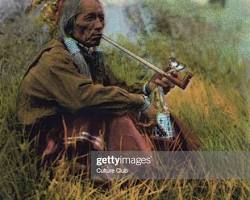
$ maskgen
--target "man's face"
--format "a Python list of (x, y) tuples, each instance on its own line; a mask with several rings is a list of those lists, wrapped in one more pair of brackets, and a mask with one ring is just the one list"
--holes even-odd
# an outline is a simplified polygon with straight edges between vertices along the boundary
[(78, 40), (80, 42), (87, 47), (92, 47), (97, 46), (101, 43), (100, 42), (103, 30), (105, 24), (104, 19), (104, 14), (103, 9), (101, 3), (97, 0), (82, 0), (81, 3), (82, 6), (81, 13), (77, 15), (76, 19), (75, 26), (73, 33), (74, 38)]

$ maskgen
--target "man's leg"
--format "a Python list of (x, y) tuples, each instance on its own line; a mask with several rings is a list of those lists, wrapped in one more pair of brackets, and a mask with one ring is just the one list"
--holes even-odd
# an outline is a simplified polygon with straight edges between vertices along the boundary
[(112, 151), (121, 151), (119, 150), (128, 151), (150, 151), (152, 150), (152, 146), (148, 140), (144, 137), (141, 134), (137, 129), (134, 124), (130, 117), (125, 115), (126, 116), (118, 116), (108, 119), (106, 125), (106, 131), (105, 131), (107, 146), (107, 150)]

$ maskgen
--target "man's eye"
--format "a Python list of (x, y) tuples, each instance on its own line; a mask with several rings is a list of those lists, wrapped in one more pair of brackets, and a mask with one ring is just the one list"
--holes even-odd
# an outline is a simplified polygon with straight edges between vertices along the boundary
[(84, 20), (89, 21), (93, 21), (97, 19), (97, 17), (100, 21), (104, 21), (104, 15), (102, 14), (93, 14), (85, 16)]
[(88, 17), (84, 19), (87, 21), (92, 21), (96, 19), (93, 17)]
[(96, 16), (94, 15), (88, 15), (90, 16), (86, 16), (85, 19), (85, 20), (90, 21), (97, 19), (96, 18)]
[(99, 19), (102, 21), (104, 21), (104, 15), (99, 15)]

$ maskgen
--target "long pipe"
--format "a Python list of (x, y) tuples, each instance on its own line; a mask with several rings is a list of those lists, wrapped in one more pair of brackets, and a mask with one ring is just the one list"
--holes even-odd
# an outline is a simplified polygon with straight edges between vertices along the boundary
[(156, 72), (160, 73), (160, 74), (165, 76), (169, 76), (169, 74), (168, 74), (159, 68), (147, 61), (140, 57), (123, 47), (112, 40), (108, 37), (104, 35), (102, 35), (102, 38), (106, 41), (110, 43), (116, 47), (130, 56), (143, 64), (147, 66)]
[(125, 48), (118, 44), (108, 37), (104, 35), (102, 35), (102, 38), (106, 41), (127, 54), (131, 57), (135, 59), (143, 64), (147, 66), (156, 72), (164, 76), (170, 81), (174, 84), (178, 86), (183, 89), (185, 89), (192, 76), (191, 72), (187, 77), (185, 77), (183, 81), (179, 80), (179, 79), (172, 76), (171, 75), (171, 74), (166, 72), (159, 68), (147, 61), (133, 53)]

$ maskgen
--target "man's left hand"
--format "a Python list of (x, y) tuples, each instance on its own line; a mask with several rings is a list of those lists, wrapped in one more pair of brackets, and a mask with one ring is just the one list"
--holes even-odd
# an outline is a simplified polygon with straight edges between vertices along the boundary
[[(147, 90), (146, 88), (147, 92), (147, 93), (151, 93), (157, 86), (159, 86), (163, 88), (164, 94), (166, 94), (173, 88), (174, 88), (175, 85), (172, 83), (165, 77), (159, 74), (156, 75), (146, 84)], [(178, 76), (174, 74), (173, 74), (173, 76)]]

